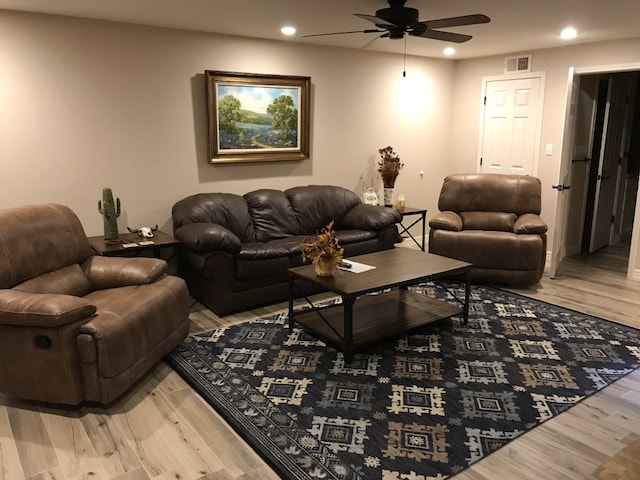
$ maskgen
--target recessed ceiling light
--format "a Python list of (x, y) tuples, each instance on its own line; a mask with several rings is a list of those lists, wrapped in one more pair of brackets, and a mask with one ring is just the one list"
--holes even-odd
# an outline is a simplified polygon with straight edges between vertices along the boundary
[(296, 32), (296, 28), (292, 26), (285, 26), (281, 28), (281, 33), (285, 35), (290, 36), (294, 35)]
[(577, 34), (577, 32), (574, 28), (570, 27), (566, 27), (568, 28), (563, 29), (560, 35), (561, 38), (566, 40), (576, 38)]
[(443, 54), (447, 56), (451, 56), (455, 54), (456, 50), (452, 47), (447, 47), (443, 50)]

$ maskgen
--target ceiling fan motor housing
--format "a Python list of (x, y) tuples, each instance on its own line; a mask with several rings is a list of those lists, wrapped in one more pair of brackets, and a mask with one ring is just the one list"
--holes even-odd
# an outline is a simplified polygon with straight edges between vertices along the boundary
[(393, 6), (391, 7), (377, 10), (375, 16), (391, 24), (396, 25), (402, 29), (413, 26), (419, 23), (419, 13), (417, 9), (399, 6)]

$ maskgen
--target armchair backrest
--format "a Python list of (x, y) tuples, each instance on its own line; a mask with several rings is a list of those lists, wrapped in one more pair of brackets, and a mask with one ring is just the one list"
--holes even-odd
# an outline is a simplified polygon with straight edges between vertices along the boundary
[(541, 182), (537, 177), (522, 175), (485, 174), (451, 174), (444, 179), (438, 203), (439, 211), (470, 212), (505, 212), (512, 213), (518, 216), (527, 213), (533, 213), (539, 215), (541, 210)]
[(45, 204), (16, 207), (0, 210), (0, 288), (10, 288), (17, 284), (30, 279), (83, 261), (92, 255), (92, 250), (79, 219), (72, 210), (65, 206), (56, 204)]

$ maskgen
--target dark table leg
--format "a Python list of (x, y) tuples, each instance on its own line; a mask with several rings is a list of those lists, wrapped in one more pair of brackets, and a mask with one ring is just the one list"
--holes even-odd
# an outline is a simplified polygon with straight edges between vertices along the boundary
[(426, 212), (423, 212), (422, 215), (422, 234), (421, 249), (424, 253), (425, 251), (425, 232), (426, 216)]
[(289, 288), (288, 309), (289, 331), (290, 334), (293, 331), (294, 321), (293, 305), (294, 291), (293, 292), (294, 286), (293, 278), (291, 275), (289, 278)]
[(355, 348), (353, 342), (353, 305), (356, 298), (352, 296), (343, 296), (344, 318), (344, 351), (345, 363), (352, 363), (354, 359)]
[(468, 323), (469, 311), (470, 286), (471, 282), (471, 267), (467, 267), (465, 274), (465, 297), (463, 309), (463, 321), (465, 325)]

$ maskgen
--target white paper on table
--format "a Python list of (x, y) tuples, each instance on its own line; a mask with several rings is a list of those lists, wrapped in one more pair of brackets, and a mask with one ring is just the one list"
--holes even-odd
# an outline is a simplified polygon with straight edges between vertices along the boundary
[(355, 273), (360, 273), (377, 268), (374, 266), (365, 264), (357, 262), (350, 260), (344, 260), (344, 263), (351, 265), (351, 268), (341, 267), (343, 266), (338, 266), (338, 268), (344, 271)]

